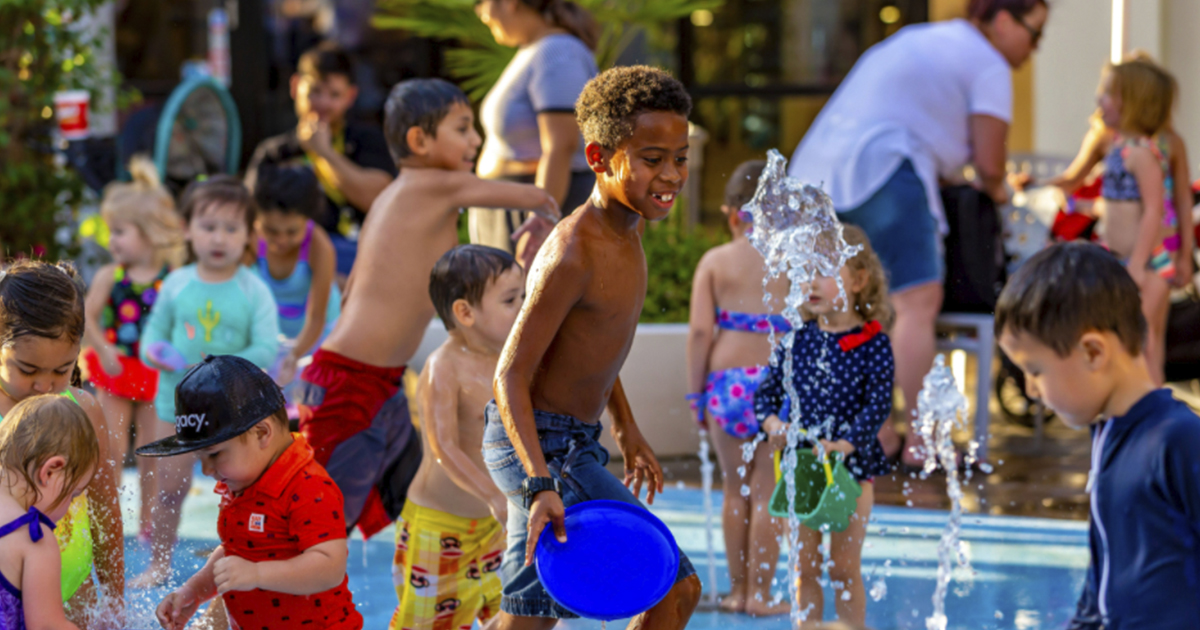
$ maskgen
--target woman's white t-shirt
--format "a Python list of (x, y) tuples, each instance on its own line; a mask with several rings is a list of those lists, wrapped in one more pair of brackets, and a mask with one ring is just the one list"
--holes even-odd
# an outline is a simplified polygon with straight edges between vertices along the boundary
[(962, 19), (941, 22), (908, 26), (866, 51), (823, 109), (795, 152), (788, 171), (792, 176), (821, 186), (830, 195), (836, 209), (843, 212), (858, 207), (879, 190), (907, 157), (925, 186), (930, 208), (944, 234), (947, 228), (938, 188), (938, 176), (952, 176), (970, 160), (969, 115), (984, 114), (1010, 122), (1012, 110), (1011, 66), (975, 26)]

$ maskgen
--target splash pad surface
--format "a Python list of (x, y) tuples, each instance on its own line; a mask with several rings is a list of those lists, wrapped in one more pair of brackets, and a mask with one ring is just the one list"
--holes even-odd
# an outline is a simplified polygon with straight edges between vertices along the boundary
[[(962, 537), (968, 545), (974, 577), (956, 575), (945, 602), (951, 630), (1003, 629), (1032, 630), (1061, 628), (1073, 612), (1088, 561), (1086, 522), (1017, 517), (964, 514)], [(876, 505), (863, 552), (863, 573), (869, 593), (882, 578), (887, 595), (867, 605), (867, 626), (876, 630), (916, 630), (925, 628), (925, 619), (932, 611), (930, 596), (936, 580), (938, 541), (947, 517), (947, 512)], [(397, 602), (391, 574), (395, 532), (390, 528), (365, 543), (356, 535), (351, 541), (348, 568), (350, 587), (368, 628), (386, 628)], [(192, 493), (186, 498), (172, 586), (177, 585), (201, 567), (204, 560), (195, 553), (214, 548), (218, 496), (212, 493), (213, 481), (198, 474)], [(702, 491), (669, 487), (650, 510), (670, 528), (681, 550), (688, 554), (701, 577), (707, 576)], [(126, 524), (127, 569), (131, 577), (147, 566), (149, 550), (135, 540), (136, 526), (133, 499), (136, 495), (136, 473), (125, 471), (123, 501)], [(694, 615), (688, 628), (727, 628), (751, 630), (782, 630), (788, 627), (786, 616), (759, 619), (701, 610)], [(130, 591), (131, 628), (141, 630), (157, 628), (152, 611), (168, 590)], [(727, 562), (720, 543), (715, 558), (719, 590), (728, 591)], [(600, 628), (600, 623), (576, 619), (557, 626), (569, 630)], [(786, 581), (786, 568), (782, 560), (777, 567), (777, 593)], [(719, 514), (722, 498), (720, 491), (714, 492), (715, 508)], [(624, 628), (624, 622), (613, 621), (608, 628)], [(832, 603), (833, 591), (827, 588), (826, 601)], [(724, 540), (718, 528), (715, 540)]]

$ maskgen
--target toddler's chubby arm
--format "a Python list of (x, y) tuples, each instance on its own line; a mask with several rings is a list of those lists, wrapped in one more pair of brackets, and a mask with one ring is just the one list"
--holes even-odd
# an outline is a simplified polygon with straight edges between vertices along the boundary
[[(591, 272), (580, 251), (567, 247), (563, 240), (555, 238), (546, 243), (551, 255), (538, 257), (531, 269), (527, 286), (531, 288), (501, 354), (494, 383), (496, 401), (508, 436), (527, 474), (532, 477), (551, 477), (540, 445), (534, 418), (531, 390), (534, 375), (567, 315), (582, 297), (590, 278)], [(566, 543), (566, 534), (563, 522), (565, 509), (560, 496), (553, 492), (541, 492), (534, 498), (528, 522), (526, 565), (531, 565), (538, 538), (547, 523), (553, 523), (556, 539)]]
[(25, 626), (30, 630), (78, 630), (77, 626), (68, 621), (64, 613), (61, 586), (61, 557), (53, 532), (49, 527), (39, 523), (44, 538), (36, 544), (30, 541), (25, 544), (20, 586), (25, 618)]
[(156, 618), (165, 630), (183, 630), (200, 605), (216, 596), (217, 590), (214, 579), (214, 566), (225, 557), (223, 547), (219, 547), (211, 554), (203, 567), (180, 587), (166, 596), (156, 609)]
[(175, 294), (173, 290), (175, 278), (168, 276), (152, 307), (140, 338), (139, 349), (140, 358), (142, 362), (158, 371), (174, 372), (174, 368), (154, 360), (148, 350), (157, 342), (171, 343), (171, 330), (174, 323), (174, 302)]
[(311, 595), (337, 587), (345, 577), (348, 549), (345, 537), (317, 544), (306, 549), (299, 555), (287, 560), (279, 561), (252, 562), (236, 556), (226, 555), (215, 562), (212, 575), (217, 593), (222, 594), (231, 591), (247, 591), (257, 589), (295, 595)]
[[(507, 497), (496, 486), (488, 474), (479, 468), (466, 454), (460, 441), (458, 413), (459, 375), (454, 364), (436, 352), (430, 359), (422, 376), (424, 382), (420, 392), (419, 400), (422, 411), (421, 417), (425, 420), (430, 447), (436, 460), (454, 483), (488, 505), (494, 518), (503, 525), (507, 522)], [(477, 452), (483, 447), (481, 443), (465, 445)]]
[(689, 333), (686, 358), (687, 366), (688, 392), (694, 401), (692, 405), (696, 421), (705, 429), (703, 396), (708, 370), (708, 361), (715, 336), (714, 329), (716, 324), (715, 307), (715, 297), (713, 293), (713, 277), (710, 252), (702, 257), (695, 272), (689, 310)]
[(279, 345), (278, 307), (268, 286), (257, 277), (253, 277), (246, 287), (249, 292), (246, 296), (254, 311), (250, 334), (250, 345), (233, 354), (247, 360), (264, 369), (269, 368), (277, 353)]
[(84, 332), (84, 342), (97, 352), (103, 370), (110, 376), (119, 376), (122, 371), (116, 347), (104, 337), (104, 328), (101, 324), (101, 317), (115, 282), (114, 273), (118, 266), (114, 263), (101, 267), (96, 273), (86, 296), (85, 305), (86, 324)]

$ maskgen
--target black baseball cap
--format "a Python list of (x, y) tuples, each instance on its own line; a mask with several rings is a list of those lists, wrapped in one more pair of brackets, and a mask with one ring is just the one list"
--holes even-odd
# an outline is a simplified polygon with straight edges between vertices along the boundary
[(230, 355), (209, 356), (188, 370), (175, 390), (175, 417), (176, 435), (140, 447), (135, 451), (139, 456), (158, 457), (178, 455), (198, 450), (235, 438), (286, 406), (286, 402), (279, 387), (269, 375), (248, 360)]

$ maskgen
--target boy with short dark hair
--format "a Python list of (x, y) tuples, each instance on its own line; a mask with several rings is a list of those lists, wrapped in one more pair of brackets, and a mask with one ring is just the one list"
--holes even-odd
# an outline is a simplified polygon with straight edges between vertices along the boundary
[(290, 91), (298, 121), (296, 127), (282, 134), (263, 140), (256, 149), (247, 169), (250, 188), (260, 164), (291, 165), (301, 164), (311, 168), (320, 182), (326, 198), (324, 210), (317, 220), (330, 236), (337, 250), (337, 273), (343, 279), (349, 275), (357, 253), (358, 232), (366, 213), (376, 198), (395, 176), (396, 167), (378, 127), (347, 119), (347, 115), (358, 95), (354, 63), (350, 54), (326, 42), (307, 51), (299, 59), (297, 70), (290, 79)]
[(1000, 346), (1024, 372), (1030, 396), (1044, 400), (1071, 428), (1090, 427), (1093, 436), (1092, 467), (1088, 484), (1091, 500), (1090, 546), (1091, 564), (1071, 629), (1192, 629), (1200, 627), (1200, 546), (1193, 544), (1200, 522), (1200, 419), (1166, 389), (1156, 389), (1143, 353), (1146, 330), (1137, 287), (1123, 265), (1109, 252), (1092, 244), (1064, 243), (1044, 250), (1025, 263), (1004, 288), (996, 308), (995, 326)]
[(410, 488), (407, 501), (397, 525), (397, 543), (393, 571), (399, 602), (390, 627), (394, 630), (432, 630), (439, 627), (468, 628), (477, 619), (482, 623), (499, 613), (501, 585), (497, 572), (505, 545), (503, 525), (507, 518), (507, 497), (493, 484), (482, 458), (484, 410), (492, 396), (491, 385), (499, 355), (524, 299), (524, 271), (506, 251), (478, 245), (462, 245), (447, 252), (435, 265), (430, 276), (429, 295), (450, 336), (427, 360), (417, 387), (426, 449), (432, 456), (424, 458)]
[[(597, 175), (597, 185), (589, 201), (559, 224), (532, 265), (529, 295), (502, 354), (494, 385), (496, 400), (488, 405), (483, 456), (498, 487), (510, 498), (508, 546), (500, 572), (504, 587), (499, 628), (549, 628), (560, 618), (575, 617), (549, 597), (531, 562), (542, 527), (551, 522), (558, 539), (565, 542), (564, 507), (588, 500), (609, 499), (636, 504), (643, 484), (648, 484), (648, 503), (662, 490), (662, 469), (638, 429), (617, 376), (631, 346), (645, 297), (648, 272), (640, 238), (646, 222), (665, 218), (687, 179), (688, 123), (691, 101), (682, 84), (663, 71), (643, 66), (611, 68), (587, 84), (575, 109), (585, 139), (588, 163)], [(701, 587), (690, 562), (681, 554), (676, 584), (661, 602), (634, 620), (631, 627), (684, 628), (698, 601)], [(613, 436), (624, 457), (626, 476), (624, 485), (604, 469), (609, 454), (599, 443), (601, 413), (607, 408), (613, 420)]]
[(347, 545), (341, 493), (320, 465), (303, 437), (289, 432), (283, 392), (265, 372), (245, 359), (230, 355), (213, 355), (191, 368), (175, 389), (176, 435), (137, 448), (140, 456), (161, 457), (197, 452), (204, 472), (218, 481), (216, 490), (222, 497), (217, 527), (221, 542), (201, 570), (161, 601), (155, 615), (167, 630), (183, 630), (201, 604), (220, 594), (234, 628), (306, 628), (336, 630), (361, 630), (364, 621), (353, 603), (346, 573)]
[(405, 399), (397, 395), (406, 365), (416, 351), (435, 312), (429, 293), (430, 270), (444, 253), (457, 245), (458, 209), (471, 206), (528, 209), (556, 219), (559, 213), (553, 197), (536, 186), (478, 179), (471, 171), (481, 140), (474, 128), (473, 111), (464, 92), (440, 79), (416, 79), (397, 84), (386, 102), (387, 140), (403, 171), (378, 198), (364, 225), (358, 261), (349, 281), (339, 319), (300, 378), (300, 428), (344, 495), (346, 521), (352, 528), (356, 523), (368, 538), (400, 515), (407, 489), (421, 459), (419, 442), (415, 441)]

